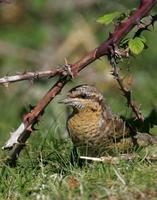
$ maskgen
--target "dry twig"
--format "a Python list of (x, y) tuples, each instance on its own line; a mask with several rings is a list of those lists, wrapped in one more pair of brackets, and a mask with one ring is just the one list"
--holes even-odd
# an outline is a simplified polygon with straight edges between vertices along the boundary
[(121, 91), (123, 92), (124, 96), (127, 100), (127, 105), (132, 108), (132, 110), (135, 114), (137, 119), (143, 121), (144, 121), (144, 117), (139, 109), (139, 105), (138, 107), (137, 105), (132, 98), (131, 91), (125, 88), (125, 87), (121, 78), (119, 74), (119, 67), (117, 65), (116, 59), (114, 54), (112, 55), (111, 53), (110, 58), (110, 62), (112, 66), (113, 70), (112, 68), (112, 74), (115, 78), (119, 85)]
[(33, 80), (46, 77), (50, 78), (57, 75), (62, 73), (64, 71), (61, 69), (57, 68), (55, 69), (44, 71), (29, 72), (19, 73), (16, 75), (11, 76), (7, 76), (0, 78), (0, 84), (7, 84), (20, 81), (27, 80)]
[(104, 162), (108, 163), (117, 164), (122, 160), (128, 161), (131, 160), (135, 160), (133, 159), (138, 158), (138, 156), (133, 154), (125, 154), (118, 156), (113, 156), (115, 157), (111, 156), (95, 157), (80, 156), (80, 159), (93, 161), (100, 162)]
[[(114, 164), (119, 164), (120, 161), (134, 161), (136, 159), (141, 159), (141, 157), (137, 154), (121, 154), (123, 155), (115, 156), (108, 156), (98, 157), (94, 157), (80, 156), (80, 159), (89, 161), (102, 162)], [(142, 158), (143, 161), (146, 161), (151, 163), (152, 162), (156, 162), (157, 160), (157, 156), (146, 156), (144, 159)]]

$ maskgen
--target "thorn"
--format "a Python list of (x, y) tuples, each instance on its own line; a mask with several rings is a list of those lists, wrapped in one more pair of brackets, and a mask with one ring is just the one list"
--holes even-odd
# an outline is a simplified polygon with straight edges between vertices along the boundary
[(146, 24), (145, 24), (141, 22), (138, 24), (137, 25), (138, 29), (142, 29), (146, 27)]
[(29, 109), (30, 111), (34, 109), (36, 107), (31, 105), (31, 104), (27, 105), (29, 106)]
[(64, 58), (64, 61), (65, 65), (68, 65), (67, 58)]
[(28, 131), (33, 132), (33, 127), (32, 129), (31, 124), (27, 129)]
[(28, 79), (29, 82), (32, 86), (34, 84), (34, 80), (32, 79)]
[[(101, 57), (99, 58), (98, 59), (98, 60), (103, 61)], [(105, 56), (104, 57), (105, 59)]]
[(27, 73), (28, 71), (26, 68), (22, 74), (23, 74), (23, 75)]
[(74, 75), (71, 69), (71, 66), (72, 65), (68, 64), (66, 57), (64, 60), (65, 62), (64, 67), (65, 73), (63, 70), (63, 75), (69, 75), (73, 80), (74, 76)]

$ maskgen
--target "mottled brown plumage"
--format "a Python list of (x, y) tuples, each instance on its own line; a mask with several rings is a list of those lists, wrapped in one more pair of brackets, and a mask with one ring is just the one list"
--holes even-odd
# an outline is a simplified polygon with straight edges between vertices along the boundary
[(76, 87), (69, 91), (67, 98), (61, 102), (73, 107), (73, 112), (69, 117), (67, 123), (67, 128), (70, 136), (75, 147), (79, 149), (81, 155), (94, 156), (100, 156), (105, 155), (108, 150), (119, 149), (117, 150), (126, 151), (134, 145), (137, 144), (136, 139), (131, 132), (130, 128), (126, 126), (125, 122), (117, 115), (112, 113), (110, 108), (107, 104), (101, 93), (93, 86), (87, 85), (81, 85)]

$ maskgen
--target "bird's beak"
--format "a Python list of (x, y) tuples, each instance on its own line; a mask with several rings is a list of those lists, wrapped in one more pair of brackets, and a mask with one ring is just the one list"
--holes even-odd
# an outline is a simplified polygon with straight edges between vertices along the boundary
[(71, 104), (73, 102), (72, 98), (67, 97), (67, 98), (64, 99), (59, 101), (58, 103), (65, 104)]
[(65, 104), (69, 106), (72, 106), (74, 108), (80, 109), (84, 108), (84, 104), (83, 106), (78, 98), (74, 98), (68, 97), (58, 102), (59, 103)]

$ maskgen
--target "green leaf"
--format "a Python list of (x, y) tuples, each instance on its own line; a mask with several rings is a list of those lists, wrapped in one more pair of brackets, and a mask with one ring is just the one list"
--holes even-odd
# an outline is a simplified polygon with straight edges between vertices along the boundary
[(145, 45), (146, 42), (146, 38), (144, 36), (140, 36), (140, 38)]
[(98, 23), (105, 24), (107, 25), (113, 22), (113, 20), (121, 15), (122, 13), (117, 11), (117, 12), (110, 13), (100, 17), (96, 20)]
[(129, 50), (130, 48), (131, 52), (137, 55), (141, 53), (144, 48), (145, 45), (144, 44), (146, 41), (144, 37), (143, 38), (139, 37), (136, 37), (136, 38), (129, 40), (128, 46), (129, 44)]

